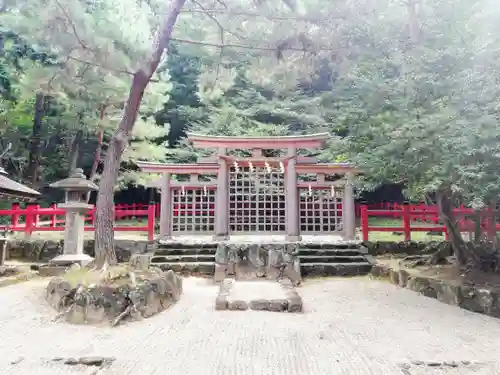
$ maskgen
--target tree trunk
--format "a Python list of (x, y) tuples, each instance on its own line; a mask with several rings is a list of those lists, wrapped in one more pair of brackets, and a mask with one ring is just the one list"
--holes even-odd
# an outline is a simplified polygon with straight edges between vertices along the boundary
[(80, 145), (83, 134), (83, 131), (79, 130), (77, 132), (72, 138), (70, 146), (69, 155), (69, 160), (68, 173), (69, 175), (77, 168), (80, 151)]
[(474, 243), (479, 243), (481, 240), (482, 219), (481, 210), (476, 210), (474, 216)]
[(487, 239), (492, 242), (495, 247), (497, 243), (497, 237), (496, 224), (497, 218), (496, 209), (497, 203), (496, 199), (491, 201), (487, 211), (488, 213)]
[(152, 76), (155, 72), (160, 62), (163, 52), (167, 48), (174, 27), (180, 12), (186, 0), (173, 0), (171, 9), (157, 33), (155, 42), (150, 59), (133, 74), (132, 83), (125, 106), (123, 115), (118, 128), (111, 139), (107, 150), (97, 198), (96, 209), (95, 248), (96, 260), (95, 264), (97, 268), (102, 268), (105, 264), (112, 265), (116, 264), (116, 256), (114, 248), (114, 234), (113, 230), (114, 216), (114, 191), (117, 179), (122, 155), (127, 145), (136, 120), (144, 92)]
[(448, 189), (444, 188), (437, 191), (437, 201), (441, 219), (442, 219), (446, 227), (455, 256), (460, 266), (466, 266), (468, 259), (468, 254), (467, 247), (461, 235), (458, 224), (453, 212), (452, 192)]
[(29, 152), (28, 175), (32, 187), (36, 189), (38, 182), (38, 175), (40, 163), (41, 145), (41, 136), (43, 125), (43, 119), (45, 111), (45, 94), (38, 92), (35, 97), (35, 110), (33, 120), (32, 133), (29, 145)]
[(409, 30), (409, 34), (410, 40), (413, 46), (417, 44), (419, 40), (421, 30), (420, 29), (419, 21), (417, 11), (417, 0), (407, 0), (406, 5), (408, 14)]
[[(96, 149), (94, 154), (94, 158), (89, 178), (90, 181), (94, 182), (96, 178), (98, 168), (101, 158), (103, 142), (104, 134), (104, 130), (101, 128), (98, 133), (97, 138), (97, 142)], [(104, 119), (106, 108), (106, 104), (102, 104), (100, 108), (100, 112), (99, 116), (101, 123)], [(90, 202), (91, 192), (87, 192), (87, 202)]]

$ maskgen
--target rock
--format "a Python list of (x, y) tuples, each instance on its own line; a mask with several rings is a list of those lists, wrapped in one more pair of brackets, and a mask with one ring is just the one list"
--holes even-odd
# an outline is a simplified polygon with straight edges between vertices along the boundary
[(149, 267), (151, 263), (151, 261), (153, 254), (133, 254), (130, 258), (129, 264), (134, 268), (140, 270), (148, 270)]
[(13, 276), (20, 274), (21, 272), (19, 268), (11, 266), (0, 266), (0, 277), (4, 277)]
[(389, 278), (391, 283), (395, 285), (399, 285), (399, 271), (391, 269), (389, 271)]
[(23, 357), (19, 357), (9, 363), (12, 365), (15, 365), (20, 363), (21, 362), (26, 358)]
[(437, 298), (437, 294), (436, 290), (433, 289), (431, 285), (431, 281), (427, 278), (423, 277), (415, 277), (408, 280), (407, 287), (409, 289), (419, 293), (427, 297), (436, 298)]
[(228, 309), (228, 305), (227, 296), (226, 296), (221, 295), (217, 296), (215, 303), (215, 310), (219, 311)]
[(115, 361), (115, 357), (105, 357), (93, 356), (91, 357), (82, 357), (78, 359), (78, 363), (83, 365), (92, 366), (97, 366), (99, 367), (104, 365), (109, 364)]
[(250, 309), (260, 311), (268, 311), (270, 306), (270, 301), (263, 299), (259, 299), (255, 300), (251, 300), (249, 305), (250, 307)]
[(389, 269), (387, 266), (380, 264), (374, 264), (372, 268), (370, 274), (374, 277), (388, 277), (389, 275)]
[(167, 294), (171, 294), (170, 295), (174, 301), (178, 301), (179, 300), (182, 293), (183, 292), (182, 281), (181, 277), (179, 276), (171, 270), (170, 270), (166, 272), (165, 271), (163, 278), (166, 282), (166, 290)]
[(405, 288), (407, 285), (408, 281), (410, 277), (408, 271), (404, 270), (399, 270), (398, 275), (399, 286)]
[(67, 267), (62, 265), (41, 265), (38, 270), (40, 278), (41, 277), (50, 277), (61, 276), (65, 274), (67, 270)]
[(71, 366), (77, 365), (79, 364), (78, 360), (77, 360), (74, 358), (68, 358), (64, 360), (64, 364), (67, 365), (73, 365)]
[(440, 249), (444, 246), (448, 248), (449, 255), (452, 255), (451, 243), (442, 241), (420, 242), (411, 241), (391, 242), (380, 241), (376, 242), (365, 241), (362, 245), (367, 249), (369, 255), (399, 254), (420, 255), (431, 254)]
[[(119, 283), (115, 285), (91, 285), (79, 288), (73, 287), (61, 277), (52, 279), (49, 283), (46, 290), (46, 298), (50, 305), (62, 314), (66, 321), (75, 324), (84, 324), (119, 323), (115, 320), (129, 308), (129, 315), (134, 319), (147, 318), (164, 310), (180, 299), (182, 292), (182, 279), (171, 271), (162, 273), (148, 271), (146, 274), (142, 273), (137, 275), (136, 285)], [(134, 307), (130, 310), (131, 303)]]
[(284, 299), (272, 299), (274, 300), (270, 300), (269, 311), (278, 312), (286, 311), (288, 306), (288, 301)]
[(244, 311), (242, 310), (247, 310), (248, 308), (249, 307), (247, 302), (242, 300), (231, 300), (229, 301), (228, 302), (228, 310), (239, 310)]
[(294, 313), (297, 312), (302, 312), (303, 305), (302, 300), (298, 293), (294, 290), (287, 293), (287, 308), (288, 312)]
[(451, 305), (458, 306), (461, 298), (460, 293), (460, 288), (450, 283), (448, 283), (438, 280), (430, 280), (430, 286), (435, 290), (436, 294), (436, 298), (441, 302)]

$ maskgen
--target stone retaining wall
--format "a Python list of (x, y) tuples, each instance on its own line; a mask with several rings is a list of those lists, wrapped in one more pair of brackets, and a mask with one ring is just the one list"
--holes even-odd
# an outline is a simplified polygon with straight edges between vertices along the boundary
[(374, 265), (371, 272), (372, 276), (387, 278), (391, 283), (416, 292), (421, 294), (427, 297), (434, 298), (444, 303), (455, 306), (474, 312), (480, 313), (494, 317), (500, 318), (500, 289), (491, 287), (478, 286), (458, 283), (457, 281), (443, 280), (422, 276), (416, 276), (412, 275), (406, 270), (389, 268), (387, 265)]
[(450, 242), (439, 241), (415, 242), (416, 241), (390, 242), (379, 241), (375, 242), (366, 241), (362, 243), (368, 250), (368, 254), (374, 256), (388, 254), (401, 254), (416, 255), (431, 254), (441, 248), (445, 243), (449, 248), (449, 255), (452, 255), (452, 250)]
[[(62, 254), (64, 240), (57, 241), (53, 240), (9, 240), (7, 247), (7, 254), (10, 259), (20, 258), (33, 261), (48, 261), (52, 259), (56, 256)], [(115, 244), (116, 254), (119, 262), (127, 262), (133, 254), (138, 254), (147, 252), (154, 242), (145, 241), (123, 240), (115, 240)], [(84, 252), (94, 258), (94, 240), (84, 240)]]
[(267, 279), (272, 279), (276, 280), (280, 275), (289, 278), (295, 282), (300, 283), (300, 272), (297, 254), (298, 246), (295, 244), (219, 244), (215, 256), (215, 281), (219, 282), (227, 278), (234, 278), (238, 280)]

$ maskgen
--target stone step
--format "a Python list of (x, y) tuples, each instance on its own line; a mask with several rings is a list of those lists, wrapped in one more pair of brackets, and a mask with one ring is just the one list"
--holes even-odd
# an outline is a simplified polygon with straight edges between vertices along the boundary
[(301, 264), (316, 263), (355, 263), (366, 262), (366, 258), (362, 255), (352, 256), (344, 256), (335, 254), (331, 255), (299, 255), (299, 257)]
[(175, 262), (164, 262), (162, 263), (154, 263), (153, 265), (160, 268), (163, 271), (172, 270), (179, 273), (195, 273), (209, 275), (213, 275), (215, 272), (215, 262), (191, 262), (187, 263)]
[(211, 255), (185, 255), (187, 254), (179, 255), (159, 255), (159, 256), (155, 254), (152, 258), (151, 261), (152, 264), (157, 263), (174, 263), (182, 262), (180, 263), (203, 262), (215, 262), (215, 254)]
[(160, 242), (156, 244), (156, 249), (203, 249), (217, 249), (217, 245), (216, 243), (212, 244), (189, 243), (171, 242), (161, 242), (160, 240)]
[(357, 276), (364, 275), (368, 274), (371, 270), (372, 264), (368, 262), (358, 262), (356, 263), (309, 263), (300, 265), (302, 277), (335, 276)]
[(305, 249), (301, 248), (297, 251), (299, 256), (359, 256), (364, 254), (356, 249)]
[(344, 242), (340, 243), (300, 243), (300, 248), (303, 249), (317, 250), (326, 249), (349, 250), (359, 250), (363, 252), (365, 251), (364, 246), (359, 242)]
[(181, 256), (188, 255), (215, 255), (216, 251), (216, 248), (161, 248), (159, 249), (155, 249), (154, 254), (159, 256), (162, 255), (166, 256), (175, 255)]

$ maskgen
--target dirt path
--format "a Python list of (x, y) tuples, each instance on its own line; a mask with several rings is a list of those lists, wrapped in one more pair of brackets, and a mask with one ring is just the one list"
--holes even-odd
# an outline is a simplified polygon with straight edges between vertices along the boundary
[[(500, 375), (500, 320), (464, 311), (383, 282), (360, 278), (310, 281), (300, 289), (306, 311), (302, 315), (264, 312), (216, 312), (212, 309), (217, 289), (205, 279), (185, 278), (184, 295), (180, 302), (168, 311), (147, 320), (112, 329), (70, 325), (53, 322), (54, 312), (43, 303), (42, 293), (45, 282), (33, 281), (0, 289), (0, 374), (30, 375), (91, 374), (92, 369), (64, 365), (49, 361), (53, 357), (112, 356), (117, 358), (111, 369), (100, 371), (99, 375), (334, 375), (442, 375)], [(470, 360), (472, 365), (454, 367), (400, 366), (411, 361), (459, 361)]]

